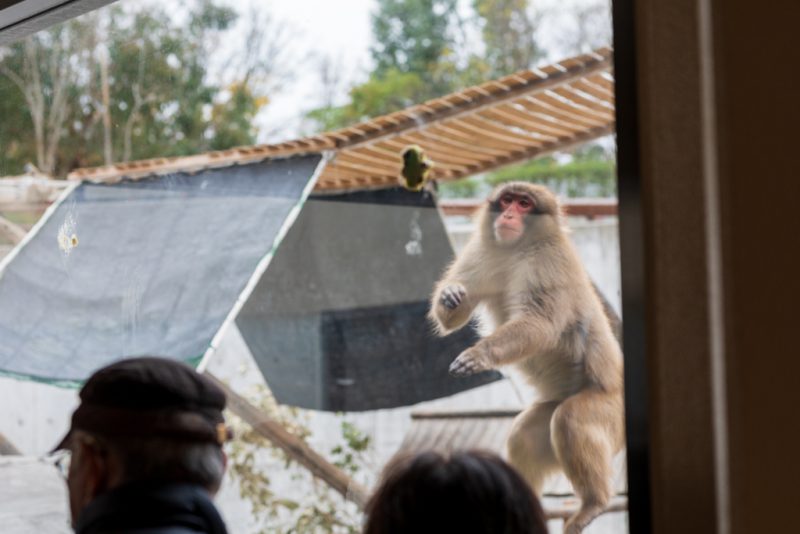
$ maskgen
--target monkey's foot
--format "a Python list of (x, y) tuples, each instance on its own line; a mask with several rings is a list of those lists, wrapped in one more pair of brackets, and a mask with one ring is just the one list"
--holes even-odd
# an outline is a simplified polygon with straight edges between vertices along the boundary
[(473, 347), (461, 353), (451, 364), (449, 368), (449, 374), (456, 376), (468, 376), (480, 372), (490, 370), (491, 368), (483, 352), (475, 347)]

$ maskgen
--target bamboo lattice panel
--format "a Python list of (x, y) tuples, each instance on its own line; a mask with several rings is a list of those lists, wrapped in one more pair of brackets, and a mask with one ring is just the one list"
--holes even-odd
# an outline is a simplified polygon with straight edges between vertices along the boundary
[(203, 169), (250, 163), (268, 158), (311, 152), (332, 151), (334, 155), (317, 182), (316, 191), (383, 187), (395, 184), (401, 168), (401, 152), (409, 144), (418, 144), (435, 164), (432, 178), (446, 180), (464, 177), (559, 150), (563, 150), (612, 133), (614, 129), (614, 83), (611, 71), (612, 49), (604, 48), (538, 69), (520, 72), (345, 128), (288, 142), (242, 147), (179, 158), (159, 158), (77, 170), (70, 174), (70, 178), (101, 182), (110, 182), (176, 172), (195, 172)]

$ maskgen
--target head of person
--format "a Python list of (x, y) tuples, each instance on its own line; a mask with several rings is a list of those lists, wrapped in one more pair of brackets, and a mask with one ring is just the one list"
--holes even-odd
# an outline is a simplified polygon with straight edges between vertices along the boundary
[(436, 452), (426, 452), (396, 459), (387, 466), (380, 484), (367, 505), (364, 534), (403, 534), (412, 532), (416, 534), (455, 532), (462, 534), (546, 534), (547, 530), (543, 512), (539, 502), (528, 485), (512, 467), (495, 454), (481, 451), (465, 451), (447, 455)]
[(222, 447), (229, 435), (222, 413), (225, 406), (225, 393), (208, 378), (198, 373), (191, 366), (172, 360), (153, 357), (139, 357), (119, 361), (98, 370), (88, 379), (80, 392), (80, 404), (73, 414), (69, 431), (54, 451), (63, 450), (69, 454), (67, 482), (72, 520), (74, 525), (81, 513), (97, 496), (130, 483), (174, 484), (189, 484), (202, 487), (212, 495), (218, 490), (225, 470), (226, 460)]

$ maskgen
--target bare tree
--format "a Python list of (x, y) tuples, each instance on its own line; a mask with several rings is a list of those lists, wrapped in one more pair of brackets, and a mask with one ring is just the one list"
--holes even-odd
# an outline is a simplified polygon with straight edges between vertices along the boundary
[[(4, 60), (0, 65), (0, 72), (15, 84), (24, 96), (33, 125), (36, 149), (37, 167), (51, 176), (55, 171), (59, 143), (65, 130), (64, 125), (70, 113), (69, 89), (76, 83), (77, 72), (80, 67), (79, 60), (74, 54), (79, 36), (65, 26), (57, 30), (44, 35), (30, 36), (22, 42), (21, 68), (18, 72), (9, 67)], [(43, 40), (48, 40), (48, 54), (42, 54)]]
[(243, 28), (241, 32), (242, 38), (240, 45), (236, 47), (227, 59), (226, 66), (223, 70), (223, 79), (227, 81), (247, 84), (253, 89), (265, 94), (277, 92), (294, 76), (294, 64), (300, 61), (292, 45), (294, 35), (291, 27), (280, 21), (263, 9), (259, 3), (255, 2), (249, 5), (247, 13), (242, 17)]

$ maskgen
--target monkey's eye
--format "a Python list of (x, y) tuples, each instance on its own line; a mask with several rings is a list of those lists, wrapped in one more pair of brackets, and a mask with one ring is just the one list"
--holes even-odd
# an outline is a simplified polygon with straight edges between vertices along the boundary
[(500, 197), (499, 202), (500, 207), (504, 210), (513, 204), (514, 198), (511, 194), (507, 194)]
[(521, 197), (519, 200), (519, 205), (521, 209), (525, 210), (529, 210), (533, 207), (533, 203), (532, 200), (526, 197)]

